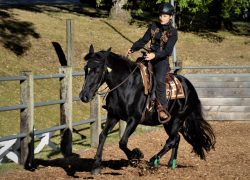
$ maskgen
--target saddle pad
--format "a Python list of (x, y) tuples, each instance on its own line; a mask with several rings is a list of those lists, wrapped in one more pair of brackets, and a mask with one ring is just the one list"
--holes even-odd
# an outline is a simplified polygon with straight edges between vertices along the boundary
[(172, 74), (169, 73), (167, 76), (166, 81), (166, 95), (167, 99), (176, 99), (185, 98), (184, 90), (183, 89), (182, 85), (178, 79)]

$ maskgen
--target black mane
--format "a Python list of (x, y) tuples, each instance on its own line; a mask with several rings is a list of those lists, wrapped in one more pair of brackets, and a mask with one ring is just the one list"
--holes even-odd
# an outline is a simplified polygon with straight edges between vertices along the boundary
[[(130, 69), (134, 68), (136, 65), (136, 63), (128, 58), (124, 56), (116, 54), (117, 53), (110, 52), (110, 53), (106, 51), (102, 50), (102, 51), (97, 52), (93, 54), (87, 54), (84, 59), (88, 62), (88, 66), (91, 67), (95, 67), (104, 65), (105, 61), (106, 58), (108, 59), (109, 63), (113, 64), (114, 66), (112, 67), (115, 67), (119, 69), (127, 67)], [(119, 64), (119, 66), (116, 65)], [(106, 57), (104, 56), (108, 56)]]
[(134, 68), (136, 66), (136, 62), (135, 62), (124, 56), (116, 54), (116, 53), (111, 52), (109, 56), (111, 60), (112, 59), (115, 59), (113, 60), (118, 62), (119, 60), (119, 63), (122, 63), (120, 64), (126, 66), (130, 68)]

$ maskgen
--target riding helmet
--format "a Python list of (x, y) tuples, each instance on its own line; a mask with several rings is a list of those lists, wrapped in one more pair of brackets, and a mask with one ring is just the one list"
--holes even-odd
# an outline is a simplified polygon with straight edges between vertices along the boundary
[(169, 3), (162, 3), (159, 7), (159, 14), (164, 14), (173, 15), (174, 13), (174, 7)]

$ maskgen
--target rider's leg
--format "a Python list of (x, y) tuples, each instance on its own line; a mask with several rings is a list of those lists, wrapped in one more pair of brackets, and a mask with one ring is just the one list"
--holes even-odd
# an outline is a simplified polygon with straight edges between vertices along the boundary
[[(157, 60), (154, 62), (152, 62), (154, 73), (156, 80), (156, 95), (159, 101), (161, 106), (158, 107), (161, 108), (163, 107), (164, 110), (167, 110), (168, 100), (167, 102), (166, 95), (166, 77), (169, 70), (169, 64), (167, 60)], [(160, 118), (164, 119), (168, 118), (168, 114), (167, 114), (163, 111), (160, 110)]]

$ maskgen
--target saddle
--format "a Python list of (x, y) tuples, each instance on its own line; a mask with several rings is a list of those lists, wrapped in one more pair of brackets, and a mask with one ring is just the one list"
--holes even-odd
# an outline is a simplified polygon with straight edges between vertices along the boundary
[[(185, 96), (183, 88), (181, 83), (180, 82), (173, 73), (168, 73), (166, 77), (166, 98), (171, 100), (176, 99), (185, 98)], [(143, 82), (144, 88), (144, 94), (147, 95), (152, 91), (153, 82), (152, 77), (153, 71), (152, 73), (151, 67), (147, 67), (147, 66), (141, 63), (138, 63), (140, 70)]]

